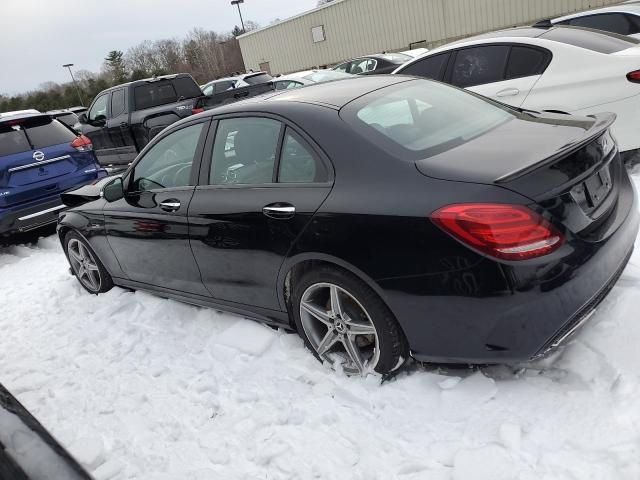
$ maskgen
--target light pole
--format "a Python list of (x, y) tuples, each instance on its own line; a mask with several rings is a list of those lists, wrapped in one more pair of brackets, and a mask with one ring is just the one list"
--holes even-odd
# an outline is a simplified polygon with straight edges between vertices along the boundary
[(232, 0), (231, 3), (231, 5), (235, 5), (237, 6), (241, 22), (243, 34), (244, 33), (246, 32), (242, 16), (240, 6), (241, 3), (244, 3), (244, 0)]
[(84, 108), (84, 105), (80, 91), (77, 83), (73, 75), (71, 68), (75, 64), (69, 63), (71, 64), (67, 64), (63, 65), (63, 68), (68, 68), (70, 74), (75, 87), (79, 98), (80, 103)]

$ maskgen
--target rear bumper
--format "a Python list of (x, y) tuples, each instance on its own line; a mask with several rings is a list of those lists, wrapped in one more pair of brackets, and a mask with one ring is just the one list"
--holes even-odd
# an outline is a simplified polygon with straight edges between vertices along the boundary
[[(61, 203), (60, 194), (64, 192), (59, 192), (49, 196), (17, 205), (4, 208), (0, 208), (0, 237), (8, 237), (15, 234), (30, 231), (47, 225), (56, 223), (58, 218), (58, 213), (66, 207)], [(71, 190), (92, 182), (107, 175), (105, 170), (99, 169), (84, 181), (73, 186)]]
[(57, 219), (59, 211), (65, 208), (60, 199), (59, 193), (54, 196), (50, 197), (26, 204), (21, 204), (19, 207), (0, 210), (0, 236), (9, 236), (16, 233), (26, 232), (44, 226), (55, 223)]
[[(420, 361), (443, 363), (466, 363), (475, 364), (523, 362), (542, 356), (567, 338), (586, 320), (615, 284), (628, 262), (637, 237), (640, 220), (637, 201), (627, 176), (626, 194), (619, 199), (620, 226), (604, 240), (594, 243), (579, 241), (566, 245), (555, 253), (532, 262), (503, 264), (486, 259), (471, 267), (435, 278), (396, 280), (379, 283), (387, 295), (386, 300), (403, 328), (408, 339), (413, 356)], [(416, 317), (416, 311), (425, 313), (420, 317)], [(458, 293), (452, 294), (452, 284)], [(443, 294), (434, 294), (439, 288)]]

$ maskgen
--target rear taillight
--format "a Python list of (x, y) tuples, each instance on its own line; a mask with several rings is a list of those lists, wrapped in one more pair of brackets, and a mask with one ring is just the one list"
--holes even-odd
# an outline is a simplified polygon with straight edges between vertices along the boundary
[(192, 108), (192, 113), (193, 115), (204, 112), (205, 111), (204, 108)]
[(640, 70), (636, 70), (627, 74), (627, 79), (631, 82), (636, 83), (640, 83)]
[(545, 219), (535, 212), (524, 206), (503, 204), (456, 204), (441, 208), (432, 214), (432, 220), (445, 231), (464, 243), (479, 251), (494, 257), (507, 260), (525, 260), (549, 254), (559, 248), (564, 241), (564, 236), (559, 232)]
[(78, 151), (81, 152), (89, 151), (93, 149), (92, 143), (90, 139), (84, 135), (79, 135), (70, 145)]

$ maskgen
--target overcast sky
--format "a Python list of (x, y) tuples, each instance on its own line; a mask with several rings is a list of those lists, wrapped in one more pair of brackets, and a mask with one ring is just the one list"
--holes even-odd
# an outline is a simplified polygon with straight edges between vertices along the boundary
[[(194, 26), (226, 33), (240, 23), (236, 7), (231, 6), (229, 0), (0, 0), (0, 93), (13, 94), (34, 89), (46, 81), (64, 82), (69, 80), (69, 73), (60, 66), (66, 63), (75, 63), (75, 69), (99, 70), (106, 54), (111, 50), (125, 50), (143, 41), (174, 37), (182, 39)], [(286, 18), (315, 7), (317, 0), (246, 0), (241, 7), (244, 20), (252, 20), (264, 26), (277, 18)]]

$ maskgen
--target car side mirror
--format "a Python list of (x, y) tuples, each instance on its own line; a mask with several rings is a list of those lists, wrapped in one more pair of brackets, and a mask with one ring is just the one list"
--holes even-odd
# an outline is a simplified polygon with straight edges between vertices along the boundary
[(82, 113), (78, 118), (78, 122), (82, 124), (86, 124), (88, 121), (86, 114), (87, 113)]
[(117, 177), (103, 187), (102, 193), (102, 197), (108, 202), (113, 202), (118, 200), (124, 198), (124, 189), (123, 182), (121, 177)]

